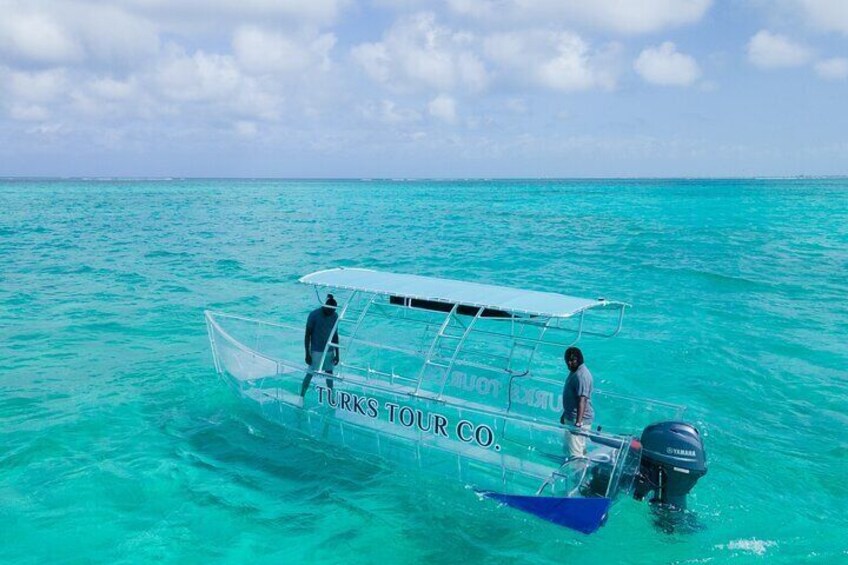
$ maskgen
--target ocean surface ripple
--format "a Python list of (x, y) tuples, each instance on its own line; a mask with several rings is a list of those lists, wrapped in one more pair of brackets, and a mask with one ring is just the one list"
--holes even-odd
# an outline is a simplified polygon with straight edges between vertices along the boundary
[[(311, 181), (242, 180), (98, 181), (1, 180), (0, 185), (0, 527), (0, 561), (7, 563), (148, 561), (189, 562), (426, 562), (755, 563), (848, 562), (848, 185), (847, 180)], [(315, 298), (295, 281), (305, 273), (342, 264), (625, 300), (633, 305), (618, 339), (582, 341), (589, 365), (603, 389), (682, 403), (706, 437), (710, 469), (689, 500), (698, 527), (668, 533), (657, 527), (646, 504), (624, 500), (597, 534), (585, 537), (479, 500), (465, 488), (378, 461), (362, 460), (271, 425), (240, 404), (215, 376), (202, 315), (207, 308), (299, 323)]]

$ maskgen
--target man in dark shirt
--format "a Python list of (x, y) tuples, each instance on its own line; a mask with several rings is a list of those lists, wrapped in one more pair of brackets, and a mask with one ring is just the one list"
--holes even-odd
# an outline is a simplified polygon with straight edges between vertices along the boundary
[[(325, 305), (310, 312), (306, 325), (304, 341), (305, 351), (305, 360), (309, 368), (302, 383), (300, 395), (304, 397), (315, 371), (321, 370), (325, 373), (333, 374), (333, 366), (339, 364), (339, 358), (337, 322), (338, 318), (336, 311), (337, 302), (332, 294), (328, 294)], [(332, 332), (332, 346), (324, 353)], [(328, 378), (327, 383), (328, 388), (333, 388), (333, 380)], [(319, 367), (323, 356), (324, 360), (323, 367)]]
[[(594, 413), (591, 401), (591, 395), (593, 387), (593, 378), (585, 364), (581, 350), (576, 347), (570, 347), (565, 351), (564, 359), (570, 371), (565, 383), (563, 391), (563, 413), (560, 420), (562, 424), (568, 423), (579, 430), (583, 428), (590, 429)], [(574, 457), (586, 457), (586, 436), (566, 431), (566, 437), (570, 455)]]

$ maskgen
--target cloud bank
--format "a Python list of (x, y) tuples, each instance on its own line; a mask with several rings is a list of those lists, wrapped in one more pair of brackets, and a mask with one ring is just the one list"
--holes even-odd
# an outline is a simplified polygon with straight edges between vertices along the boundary
[[(705, 154), (700, 124), (720, 121), (728, 114), (713, 107), (725, 92), (754, 106), (771, 104), (772, 81), (782, 81), (785, 99), (807, 101), (811, 92), (820, 94), (819, 105), (837, 97), (825, 95), (848, 81), (848, 58), (841, 46), (848, 31), (848, 15), (841, 0), (779, 0), (784, 19), (767, 12), (778, 4), (766, 1), (747, 11), (740, 28), (752, 30), (742, 38), (715, 25), (732, 13), (727, 5), (706, 0), (646, 0), (642, 2), (562, 0), (314, 0), (114, 0), (0, 0), (0, 174), (26, 170), (19, 163), (65, 162), (68, 171), (110, 163), (176, 163), (179, 154), (199, 167), (248, 162), (273, 170), (278, 162), (323, 164), (378, 163), (474, 162), (495, 167), (519, 154), (528, 163), (546, 154), (556, 168), (567, 156), (596, 154), (599, 168), (624, 158), (624, 147), (632, 149), (633, 161), (678, 154), (668, 148), (687, 147), (694, 154)], [(737, 117), (715, 133), (723, 136), (745, 117)], [(839, 139), (831, 139), (829, 147), (841, 147)]]

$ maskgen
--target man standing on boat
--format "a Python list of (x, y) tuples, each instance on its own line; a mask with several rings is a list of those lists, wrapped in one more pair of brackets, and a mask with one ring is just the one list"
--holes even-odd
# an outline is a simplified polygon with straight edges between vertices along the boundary
[[(333, 366), (339, 364), (339, 358), (337, 322), (338, 318), (336, 311), (337, 302), (332, 294), (328, 294), (324, 305), (316, 309), (309, 314), (306, 325), (304, 342), (305, 350), (305, 360), (309, 368), (302, 383), (300, 396), (304, 397), (315, 371), (321, 370), (325, 373), (333, 374)], [(332, 344), (337, 345), (331, 348), (324, 354), (332, 331)], [(328, 389), (333, 387), (332, 379), (327, 378)], [(324, 359), (323, 368), (319, 367), (323, 357)]]
[[(562, 424), (570, 424), (579, 431), (581, 429), (591, 429), (591, 424), (594, 414), (591, 402), (591, 395), (593, 387), (593, 377), (584, 363), (583, 355), (580, 349), (576, 347), (570, 347), (565, 351), (564, 359), (570, 372), (565, 382), (563, 393), (563, 413), (560, 420)], [(572, 457), (586, 457), (586, 436), (578, 433), (567, 431), (566, 436), (569, 452)]]

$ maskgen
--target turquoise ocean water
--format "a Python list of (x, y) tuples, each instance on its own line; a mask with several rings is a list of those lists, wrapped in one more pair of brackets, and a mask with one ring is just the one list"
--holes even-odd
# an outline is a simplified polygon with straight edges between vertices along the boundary
[[(0, 180), (0, 561), (11, 563), (115, 561), (218, 562), (527, 563), (847, 563), (848, 549), (848, 180), (419, 181), (285, 181), (263, 180), (79, 181)], [(383, 462), (361, 460), (267, 423), (244, 406), (215, 375), (203, 318), (206, 308), (295, 323), (313, 306), (314, 295), (294, 281), (304, 273), (341, 264), (626, 300), (633, 305), (618, 339), (580, 342), (600, 388), (683, 403), (705, 436), (710, 470), (689, 499), (697, 522), (671, 534), (656, 529), (646, 503), (624, 500), (615, 507), (607, 525), (593, 536), (583, 536), (478, 499), (466, 488)]]

